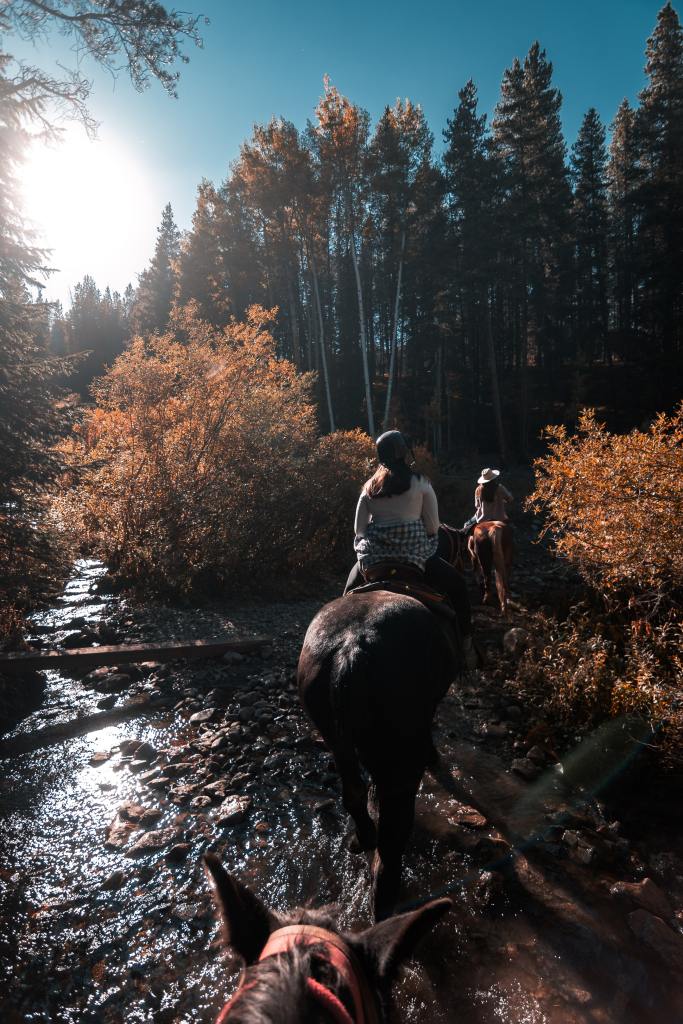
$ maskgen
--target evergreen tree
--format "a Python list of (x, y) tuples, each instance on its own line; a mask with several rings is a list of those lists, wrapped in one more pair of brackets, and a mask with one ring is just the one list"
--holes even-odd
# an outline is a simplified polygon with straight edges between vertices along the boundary
[(640, 106), (637, 113), (637, 137), (642, 176), (636, 199), (639, 218), (639, 234), (638, 245), (641, 262), (643, 297), (642, 310), (647, 332), (655, 346), (656, 357), (661, 357), (672, 366), (683, 350), (683, 260), (680, 256), (683, 252), (683, 33), (677, 13), (668, 2), (659, 12), (655, 29), (647, 44), (645, 70), (649, 80), (640, 95)]
[(621, 358), (631, 355), (639, 323), (637, 249), (636, 245), (637, 221), (635, 198), (640, 176), (638, 166), (635, 133), (635, 112), (625, 98), (619, 107), (611, 128), (610, 153), (607, 167), (610, 261), (611, 330)]
[(154, 254), (148, 267), (140, 276), (132, 313), (132, 324), (135, 332), (143, 334), (162, 331), (166, 328), (170, 314), (174, 295), (178, 260), (180, 255), (180, 233), (174, 221), (171, 204), (167, 203), (162, 212), (162, 219), (158, 231)]
[(605, 354), (607, 327), (607, 286), (608, 270), (607, 247), (607, 155), (605, 143), (605, 129), (595, 108), (590, 108), (583, 119), (577, 140), (572, 149), (570, 166), (574, 185), (573, 222), (575, 245), (575, 289), (577, 354), (588, 366), (599, 353)]
[(528, 438), (528, 367), (530, 362), (550, 366), (561, 353), (567, 318), (568, 285), (567, 262), (567, 240), (570, 194), (565, 158), (566, 149), (560, 123), (561, 94), (552, 84), (552, 65), (536, 41), (522, 64), (517, 59), (505, 73), (492, 127), (496, 152), (503, 174), (504, 196), (501, 223), (502, 256), (510, 271), (511, 303), (514, 308), (512, 321), (515, 338), (514, 355), (520, 378), (520, 437), (522, 448), (526, 449)]
[(197, 304), (199, 316), (208, 322), (217, 325), (226, 323), (230, 310), (227, 276), (220, 241), (220, 222), (225, 216), (225, 200), (210, 182), (204, 179), (198, 189), (196, 209), (193, 216), (191, 229), (181, 243), (175, 294), (175, 302), (180, 306), (193, 299)]
[(68, 351), (72, 354), (82, 353), (85, 357), (80, 360), (76, 374), (70, 378), (69, 384), (85, 396), (89, 394), (92, 381), (103, 374), (105, 370), (123, 350), (130, 333), (124, 302), (116, 292), (113, 297), (108, 286), (102, 294), (91, 276), (87, 275), (75, 287), (72, 294), (72, 301), (68, 316)]

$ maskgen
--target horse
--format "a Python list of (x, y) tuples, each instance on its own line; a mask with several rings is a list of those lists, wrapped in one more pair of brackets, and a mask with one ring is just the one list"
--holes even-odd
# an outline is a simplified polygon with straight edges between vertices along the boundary
[(358, 933), (341, 932), (330, 911), (302, 909), (285, 916), (271, 911), (248, 887), (226, 872), (216, 854), (206, 854), (204, 862), (222, 925), (224, 939), (242, 959), (243, 971), (239, 986), (218, 1016), (216, 1024), (380, 1024), (388, 1019), (391, 987), (401, 962), (412, 957), (415, 945), (451, 907), (451, 899), (435, 899), (412, 911), (386, 920)]
[(483, 604), (492, 603), (491, 575), (495, 568), (496, 588), (502, 616), (507, 617), (508, 590), (509, 578), (512, 563), (513, 547), (512, 530), (509, 524), (501, 521), (483, 521), (475, 526), (468, 540), (468, 548), (475, 571), (479, 576), (483, 592)]
[[(388, 916), (398, 900), (403, 854), (413, 827), (416, 794), (426, 767), (436, 759), (431, 733), (435, 710), (462, 666), (451, 623), (435, 615), (413, 596), (381, 590), (348, 594), (325, 605), (312, 621), (306, 633), (298, 664), (297, 679), (302, 705), (332, 754), (341, 779), (343, 804), (354, 822), (357, 845), (370, 856), (371, 900), (376, 921)], [(368, 811), (368, 787), (363, 770), (371, 777), (378, 814), (376, 826)]]

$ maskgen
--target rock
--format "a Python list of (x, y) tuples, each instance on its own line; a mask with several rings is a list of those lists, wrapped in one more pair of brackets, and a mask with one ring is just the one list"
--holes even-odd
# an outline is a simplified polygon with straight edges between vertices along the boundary
[(83, 635), (81, 631), (78, 631), (69, 633), (62, 639), (61, 646), (66, 649), (71, 649), (79, 647), (83, 643), (84, 639)]
[(170, 784), (171, 780), (168, 776), (162, 775), (148, 781), (147, 784), (150, 788), (155, 789), (163, 789)]
[(485, 722), (481, 729), (481, 734), (483, 737), (500, 738), (507, 736), (509, 731), (508, 726), (503, 723)]
[(238, 712), (237, 716), (240, 722), (245, 723), (249, 722), (253, 719), (254, 715), (252, 708), (248, 707), (241, 707)]
[(331, 798), (320, 801), (315, 804), (313, 809), (315, 813), (321, 813), (333, 810), (335, 806), (335, 801)]
[(628, 896), (643, 908), (652, 914), (665, 920), (671, 920), (674, 915), (673, 909), (667, 897), (654, 881), (648, 877), (637, 883), (618, 882), (610, 888), (610, 894), (617, 896)]
[(226, 779), (220, 779), (205, 786), (204, 785), (202, 792), (214, 800), (225, 798), (230, 785)]
[(197, 724), (210, 721), (214, 717), (216, 709), (214, 708), (209, 708), (192, 714), (189, 720), (190, 724)]
[(628, 923), (634, 935), (652, 949), (670, 966), (683, 972), (683, 937), (668, 927), (661, 918), (644, 909), (639, 909), (628, 914)]
[(171, 847), (166, 854), (166, 859), (173, 863), (179, 863), (186, 859), (190, 851), (191, 847), (189, 843), (177, 843)]
[(190, 802), (190, 806), (197, 808), (202, 809), (212, 804), (213, 801), (211, 796), (207, 795), (202, 795), (200, 794), (192, 799)]
[(513, 760), (511, 766), (511, 770), (525, 779), (530, 781), (538, 777), (540, 771), (539, 766), (527, 758), (519, 758)]
[(108, 710), (112, 708), (116, 703), (117, 698), (115, 694), (113, 694), (104, 697), (97, 701), (97, 708), (104, 710)]
[(127, 846), (135, 827), (133, 824), (116, 819), (109, 827), (104, 845), (108, 848), (113, 849), (122, 849)]
[(134, 822), (138, 822), (145, 813), (146, 809), (143, 805), (131, 802), (127, 802), (118, 807), (118, 813), (120, 817), (126, 821)]
[(127, 856), (135, 856), (159, 850), (173, 843), (177, 836), (176, 830), (171, 828), (147, 832), (140, 836), (127, 852)]
[(241, 653), (237, 651), (229, 651), (224, 654), (222, 659), (223, 663), (228, 664), (239, 664), (245, 660), (245, 656)]
[(570, 848), (575, 848), (582, 842), (582, 838), (578, 832), (569, 830), (565, 830), (562, 835), (562, 842)]
[(156, 750), (149, 742), (143, 742), (135, 750), (135, 759), (149, 762), (155, 759), (158, 755)]
[(124, 872), (120, 870), (116, 870), (102, 882), (102, 888), (111, 891), (117, 890), (121, 888), (125, 881), (125, 877)]
[(141, 741), (124, 739), (119, 744), (119, 749), (122, 755), (127, 756), (133, 754), (141, 744)]
[(156, 767), (143, 772), (139, 775), (139, 779), (146, 784), (149, 785), (152, 780), (161, 776), (162, 772), (161, 768)]
[(103, 683), (105, 689), (110, 692), (120, 692), (126, 689), (130, 686), (132, 681), (130, 675), (122, 673), (113, 673), (106, 677)]
[(89, 765), (94, 766), (98, 766), (104, 763), (110, 759), (110, 753), (105, 751), (100, 751), (93, 754), (89, 760)]
[(239, 823), (245, 819), (251, 808), (252, 804), (251, 796), (230, 796), (223, 802), (217, 810), (216, 819), (219, 825), (230, 825)]
[(503, 647), (505, 651), (515, 657), (521, 655), (528, 645), (530, 637), (528, 632), (524, 629), (520, 627), (513, 627), (504, 634), (503, 641)]
[(586, 865), (592, 864), (596, 857), (596, 851), (594, 847), (587, 845), (578, 845), (570, 850), (570, 858), (578, 863)]
[(540, 746), (533, 746), (526, 752), (526, 758), (539, 765), (544, 765), (548, 759), (547, 753)]
[(453, 812), (449, 814), (448, 820), (461, 825), (465, 825), (475, 828), (484, 828), (487, 824), (487, 820), (481, 813), (471, 806), (457, 803)]

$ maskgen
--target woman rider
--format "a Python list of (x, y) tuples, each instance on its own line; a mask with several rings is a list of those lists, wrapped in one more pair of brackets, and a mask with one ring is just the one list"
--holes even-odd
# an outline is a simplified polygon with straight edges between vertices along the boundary
[(363, 584), (362, 570), (384, 561), (401, 562), (416, 566), (424, 572), (426, 579), (435, 589), (449, 597), (456, 611), (467, 668), (476, 668), (477, 659), (472, 640), (471, 611), (465, 581), (451, 565), (437, 555), (439, 519), (437, 498), (429, 480), (411, 467), (414, 461), (408, 442), (398, 430), (384, 432), (377, 440), (378, 469), (364, 485), (356, 509), (354, 546), (358, 560), (347, 580), (345, 592)]

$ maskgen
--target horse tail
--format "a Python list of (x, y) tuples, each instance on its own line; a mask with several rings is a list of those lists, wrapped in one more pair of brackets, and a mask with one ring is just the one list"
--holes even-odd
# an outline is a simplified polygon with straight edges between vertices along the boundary
[(493, 560), (496, 576), (496, 586), (501, 609), (504, 616), (507, 611), (507, 571), (504, 542), (506, 532), (509, 528), (504, 523), (497, 523), (490, 533), (493, 556)]
[(345, 644), (337, 650), (333, 659), (330, 676), (330, 701), (335, 717), (338, 737), (349, 748), (355, 747), (353, 722), (359, 717), (353, 712), (362, 688), (356, 685), (360, 676), (365, 674), (367, 653), (354, 641)]

